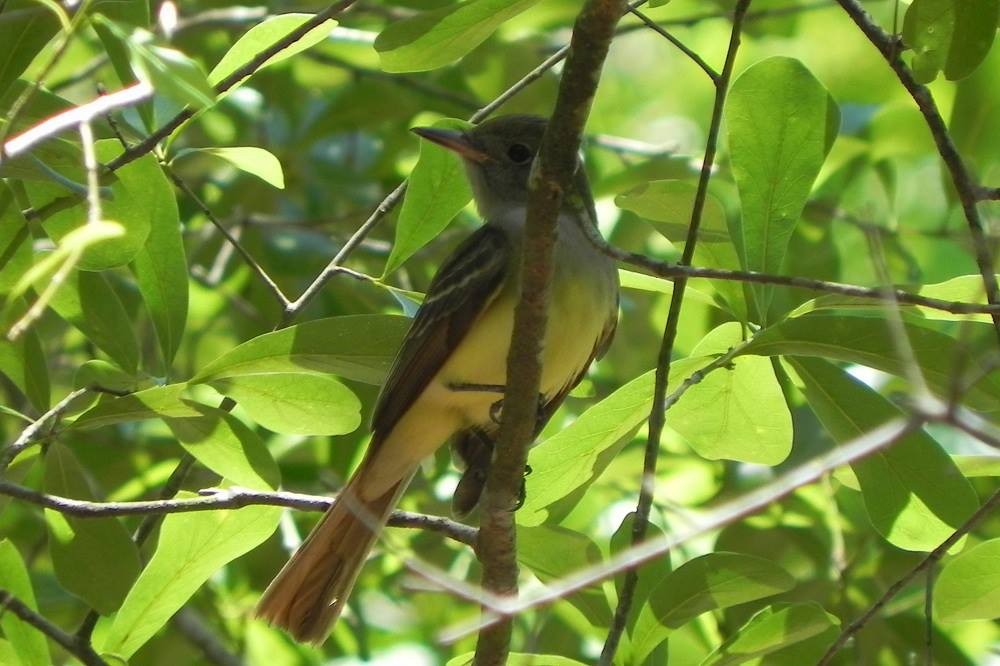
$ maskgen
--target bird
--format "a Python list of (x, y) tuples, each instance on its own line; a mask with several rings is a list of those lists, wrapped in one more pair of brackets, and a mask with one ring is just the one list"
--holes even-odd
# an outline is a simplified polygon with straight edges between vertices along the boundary
[[(520, 270), (532, 163), (541, 145), (547, 120), (533, 115), (507, 115), (488, 120), (463, 131), (419, 126), (412, 132), (457, 154), (461, 159), (483, 224), (456, 248), (438, 269), (401, 345), (373, 411), (370, 443), (363, 459), (330, 508), (266, 589), (255, 614), (302, 642), (321, 644), (344, 608), (358, 576), (382, 528), (423, 460), (449, 441), (457, 464), (465, 470), (456, 490), (453, 506), (455, 514), (468, 514), (479, 501), (497, 435), (515, 307), (520, 297)], [(585, 170), (579, 163), (558, 215), (547, 326), (541, 354), (541, 374), (537, 434), (596, 359), (603, 355), (613, 338), (618, 321), (619, 285), (616, 263), (589, 241), (582, 225), (596, 229), (597, 217)]]

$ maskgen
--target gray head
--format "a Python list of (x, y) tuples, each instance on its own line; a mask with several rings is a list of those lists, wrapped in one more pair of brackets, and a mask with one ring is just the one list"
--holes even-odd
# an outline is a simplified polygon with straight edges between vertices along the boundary
[(463, 158), (480, 215), (488, 219), (497, 219), (512, 208), (525, 206), (527, 202), (528, 180), (533, 160), (540, 146), (547, 122), (544, 118), (531, 115), (509, 115), (488, 120), (466, 131), (447, 130), (432, 128), (413, 128), (415, 133), (457, 153)]

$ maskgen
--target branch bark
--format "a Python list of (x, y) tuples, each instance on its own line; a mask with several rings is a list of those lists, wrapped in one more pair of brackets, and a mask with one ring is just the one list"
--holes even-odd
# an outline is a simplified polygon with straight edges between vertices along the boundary
[(81, 640), (67, 633), (5, 590), (0, 589), (0, 613), (7, 611), (11, 612), (23, 621), (37, 629), (78, 659), (86, 666), (108, 666), (107, 662), (98, 655), (90, 646), (88, 642)]
[[(479, 537), (479, 556), (483, 566), (482, 587), (491, 592), (509, 597), (517, 594), (516, 542), (513, 510), (524, 474), (528, 448), (535, 429), (540, 376), (540, 351), (546, 328), (550, 284), (553, 271), (552, 257), (556, 241), (556, 222), (564, 192), (570, 190), (583, 131), (615, 28), (627, 6), (623, 0), (590, 0), (583, 8), (575, 24), (556, 104), (533, 168), (527, 214), (521, 273), (521, 296), (516, 309), (507, 369), (507, 383), (496, 455), (484, 488)], [(474, 663), (478, 666), (505, 664), (509, 653), (513, 621), (508, 617), (484, 629), (478, 637)]]

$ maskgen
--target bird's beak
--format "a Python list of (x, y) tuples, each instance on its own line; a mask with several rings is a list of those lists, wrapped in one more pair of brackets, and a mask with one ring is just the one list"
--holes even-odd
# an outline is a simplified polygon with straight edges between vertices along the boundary
[(490, 159), (487, 154), (472, 145), (466, 134), (460, 131), (425, 127), (415, 127), (410, 130), (421, 137), (444, 147), (471, 161), (482, 163)]

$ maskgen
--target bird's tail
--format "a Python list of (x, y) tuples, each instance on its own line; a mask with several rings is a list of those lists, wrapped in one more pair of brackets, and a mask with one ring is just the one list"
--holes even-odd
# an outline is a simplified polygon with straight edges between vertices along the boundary
[(306, 539), (268, 587), (257, 606), (256, 615), (285, 630), (298, 640), (319, 644), (323, 642), (346, 604), (352, 588), (378, 535), (412, 476), (408, 474), (376, 499), (363, 499), (361, 490), (364, 486), (364, 463)]

